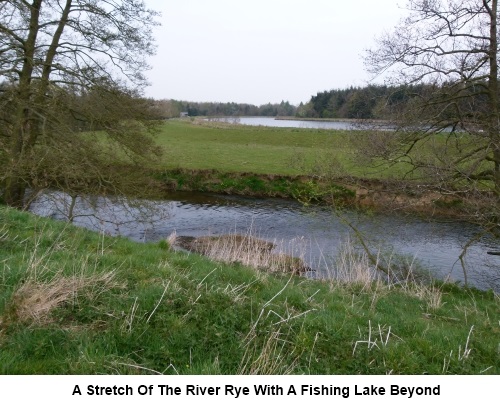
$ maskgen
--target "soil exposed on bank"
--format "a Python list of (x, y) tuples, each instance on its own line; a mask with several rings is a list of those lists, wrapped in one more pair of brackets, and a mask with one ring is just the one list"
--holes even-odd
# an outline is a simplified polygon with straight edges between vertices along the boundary
[(242, 173), (226, 173), (213, 170), (198, 170), (176, 169), (154, 174), (155, 179), (160, 182), (158, 187), (165, 192), (178, 191), (194, 191), (265, 198), (272, 197), (290, 199), (294, 199), (306, 205), (313, 204), (327, 204), (342, 208), (352, 208), (365, 209), (381, 212), (396, 211), (432, 217), (437, 216), (467, 219), (469, 208), (473, 206), (476, 211), (479, 206), (477, 201), (460, 192), (444, 194), (423, 184), (413, 182), (343, 178), (328, 180), (311, 176), (289, 176), (268, 174)]

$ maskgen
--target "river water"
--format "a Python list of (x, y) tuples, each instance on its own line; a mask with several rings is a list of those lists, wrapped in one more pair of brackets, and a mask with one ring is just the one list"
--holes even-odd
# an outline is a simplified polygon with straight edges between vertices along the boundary
[[(77, 200), (75, 224), (113, 235), (121, 235), (137, 241), (152, 242), (166, 238), (173, 232), (185, 236), (218, 235), (230, 233), (250, 234), (279, 244), (286, 253), (302, 257), (320, 276), (331, 271), (340, 248), (349, 240), (356, 241), (345, 221), (352, 223), (364, 234), (373, 252), (382, 254), (396, 261), (396, 256), (428, 270), (437, 278), (463, 282), (463, 273), (458, 258), (464, 245), (479, 230), (470, 224), (453, 222), (429, 222), (413, 216), (381, 215), (368, 215), (352, 211), (339, 214), (326, 207), (305, 207), (294, 201), (278, 199), (261, 199), (193, 193), (174, 193), (166, 201), (128, 201), (98, 197)], [(500, 256), (486, 255), (487, 250), (496, 250), (494, 241), (484, 239), (472, 246), (466, 255), (469, 283), (479, 288), (500, 291)], [(33, 202), (32, 211), (37, 214), (64, 220), (70, 200), (61, 193), (53, 192)]]

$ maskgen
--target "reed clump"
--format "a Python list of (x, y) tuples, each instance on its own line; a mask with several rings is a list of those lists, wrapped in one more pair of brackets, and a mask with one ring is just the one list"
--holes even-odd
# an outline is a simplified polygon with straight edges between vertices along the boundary
[(281, 248), (283, 242), (278, 243), (265, 240), (254, 236), (250, 232), (246, 235), (234, 234), (229, 234), (218, 236), (186, 237), (176, 237), (175, 244), (187, 250), (201, 254), (215, 261), (226, 263), (237, 263), (257, 269), (267, 271), (273, 273), (288, 273), (300, 275), (313, 270), (307, 265), (302, 257), (293, 256), (285, 252)]

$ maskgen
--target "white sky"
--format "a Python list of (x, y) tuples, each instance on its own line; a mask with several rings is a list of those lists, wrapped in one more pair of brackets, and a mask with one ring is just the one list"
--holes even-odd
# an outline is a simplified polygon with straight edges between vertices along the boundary
[(374, 45), (374, 39), (385, 31), (390, 31), (404, 14), (406, 0), (178, 0), (145, 0), (147, 6), (162, 13), (161, 26), (155, 32), (157, 55), (149, 60), (153, 68), (147, 75), (152, 85), (144, 91), (148, 97), (194, 101), (233, 102), (254, 104), (277, 103), (288, 100), (293, 104), (309, 101), (310, 97), (320, 91), (366, 84), (369, 76), (364, 69), (361, 56), (364, 50)]

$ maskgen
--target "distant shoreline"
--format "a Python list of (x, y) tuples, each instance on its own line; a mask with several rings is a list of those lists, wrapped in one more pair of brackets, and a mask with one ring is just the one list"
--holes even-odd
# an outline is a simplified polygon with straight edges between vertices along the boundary
[(310, 117), (302, 118), (304, 117), (286, 116), (259, 116), (246, 115), (242, 116), (194, 116), (189, 118), (193, 119), (200, 118), (206, 120), (236, 120), (240, 118), (263, 118), (272, 119), (280, 121), (298, 121), (321, 122), (335, 122), (354, 123), (365, 124), (370, 123), (386, 125), (390, 125), (392, 123), (388, 120), (376, 119), (365, 119), (343, 118), (316, 118)]
[(386, 123), (390, 122), (386, 120), (376, 119), (364, 119), (342, 118), (316, 118), (306, 117), (308, 118), (289, 116), (277, 116), (273, 118), (276, 120), (305, 121), (329, 122), (353, 122), (351, 123), (361, 122)]

